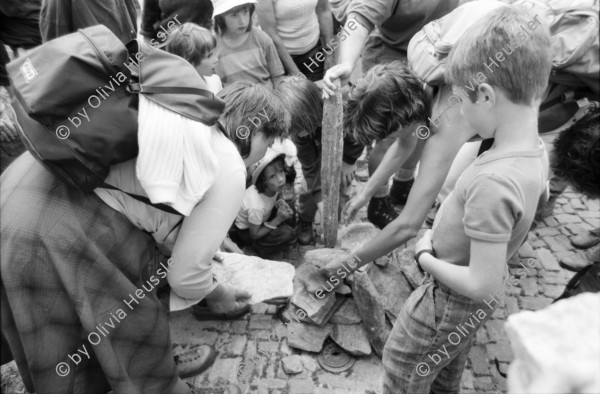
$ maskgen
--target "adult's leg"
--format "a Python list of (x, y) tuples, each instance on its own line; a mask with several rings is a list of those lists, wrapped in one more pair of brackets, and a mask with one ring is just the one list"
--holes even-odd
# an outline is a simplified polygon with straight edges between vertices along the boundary
[[(413, 180), (418, 159), (410, 160), (406, 162), (398, 169), (393, 178), (392, 195), (390, 200), (390, 189), (388, 183), (383, 184), (377, 191), (370, 202), (368, 212), (368, 219), (379, 227), (384, 227), (399, 215), (393, 208), (391, 204), (405, 205)], [(388, 47), (380, 38), (376, 30), (368, 38), (363, 56), (363, 72), (366, 72), (376, 64), (383, 64), (398, 60), (405, 61), (407, 53)], [(394, 140), (385, 140), (376, 143), (374, 149), (371, 151), (369, 159), (369, 175), (372, 175), (380, 164), (385, 154)]]
[(550, 162), (550, 166), (548, 175), (549, 183), (549, 193), (548, 200), (545, 204), (541, 202), (536, 212), (535, 221), (539, 221), (552, 214), (556, 201), (562, 192), (567, 188), (568, 184), (565, 180), (555, 175), (552, 169), (552, 165), (554, 148), (554, 140), (558, 138), (559, 132), (554, 130), (553, 132), (543, 133), (539, 135), (544, 143), (548, 156)]
[(37, 163), (29, 154), (24, 154), (2, 177), (2, 235), (1, 262), (3, 307), (7, 304), (14, 321), (2, 327), (24, 378), (29, 375), (37, 392), (104, 393), (111, 388), (117, 393), (169, 393), (180, 382), (172, 355), (167, 315), (153, 290), (155, 282), (141, 280), (147, 265), (158, 257), (152, 237), (133, 226), (122, 214), (113, 210), (95, 196), (68, 187)]
[(320, 141), (320, 136), (311, 136), (307, 135), (303, 137), (294, 136), (292, 139), (297, 148), (297, 156), (301, 166), (303, 175), (307, 188), (300, 193), (298, 201), (298, 215), (300, 222), (298, 228), (298, 239), (300, 243), (304, 245), (314, 243), (313, 224), (316, 212), (318, 208), (317, 204), (321, 199), (321, 150), (318, 141)]
[(253, 247), (261, 257), (268, 257), (287, 250), (290, 245), (296, 242), (297, 239), (295, 230), (286, 224), (282, 224), (260, 239), (254, 242)]

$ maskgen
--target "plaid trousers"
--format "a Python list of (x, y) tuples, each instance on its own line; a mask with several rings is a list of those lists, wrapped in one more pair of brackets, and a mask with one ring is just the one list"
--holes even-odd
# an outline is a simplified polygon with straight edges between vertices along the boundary
[(111, 389), (118, 394), (147, 394), (168, 392), (178, 380), (176, 367), (171, 351), (171, 342), (167, 315), (154, 292), (148, 291), (143, 298), (132, 300), (137, 290), (149, 285), (143, 280), (145, 268), (159, 256), (152, 237), (131, 224), (125, 216), (106, 205), (94, 194), (87, 194), (66, 185), (33, 159), (29, 153), (24, 153), (0, 176), (1, 194), (0, 202), (1, 218), (1, 296), (2, 332), (8, 341), (27, 389), (39, 393), (60, 393), (103, 394)]

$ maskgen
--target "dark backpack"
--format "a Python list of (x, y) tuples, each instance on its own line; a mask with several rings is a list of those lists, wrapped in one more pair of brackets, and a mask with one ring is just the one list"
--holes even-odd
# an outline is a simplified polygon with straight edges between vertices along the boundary
[(554, 302), (580, 294), (586, 292), (600, 292), (600, 262), (596, 262), (585, 267), (575, 274), (567, 284), (563, 293)]
[[(8, 64), (7, 68), (17, 99), (13, 105), (21, 128), (21, 137), (28, 150), (47, 167), (70, 184), (86, 192), (98, 187), (112, 187), (103, 183), (112, 165), (138, 157), (138, 106), (139, 94), (172, 111), (210, 126), (215, 124), (224, 108), (224, 103), (208, 91), (198, 88), (203, 85), (201, 78), (192, 65), (182, 58), (136, 40), (129, 42), (126, 47), (106, 26), (98, 25), (50, 41), (36, 48), (26, 55)], [(162, 209), (176, 213), (172, 208), (157, 204)], [(142, 201), (149, 203), (143, 196)]]

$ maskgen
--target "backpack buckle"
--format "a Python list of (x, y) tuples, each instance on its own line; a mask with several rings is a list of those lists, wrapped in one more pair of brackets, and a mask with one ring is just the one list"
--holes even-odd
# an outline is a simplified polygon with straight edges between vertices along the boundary
[(125, 90), (129, 93), (135, 94), (144, 93), (142, 86), (138, 83), (130, 83), (130, 84), (126, 86)]

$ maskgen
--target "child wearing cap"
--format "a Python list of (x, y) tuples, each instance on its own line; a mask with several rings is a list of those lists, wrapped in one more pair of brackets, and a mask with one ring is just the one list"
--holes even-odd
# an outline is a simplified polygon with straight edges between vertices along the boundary
[(225, 86), (239, 80), (263, 84), (273, 87), (277, 85), (284, 74), (284, 69), (273, 42), (267, 34), (260, 30), (253, 29), (252, 20), (255, 8), (256, 0), (213, 0), (214, 10), (215, 30), (217, 34), (217, 46), (219, 53), (219, 59), (217, 67), (217, 72)]
[[(283, 222), (293, 217), (293, 211), (285, 201), (280, 198), (280, 192), (286, 181), (284, 158), (285, 154), (269, 150), (263, 159), (253, 166), (252, 172), (252, 184), (245, 192), (243, 202), (229, 236), (239, 247), (252, 246), (260, 257), (274, 259), (282, 257), (283, 251), (296, 242), (295, 230)], [(277, 213), (272, 213), (275, 206)]]

